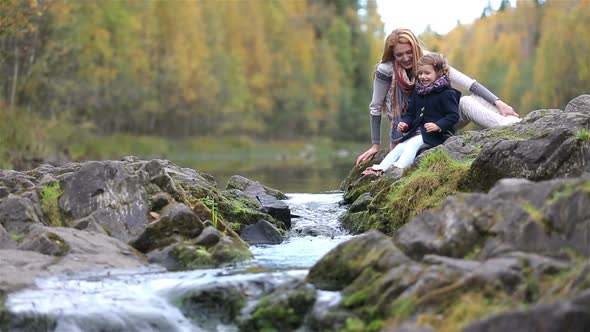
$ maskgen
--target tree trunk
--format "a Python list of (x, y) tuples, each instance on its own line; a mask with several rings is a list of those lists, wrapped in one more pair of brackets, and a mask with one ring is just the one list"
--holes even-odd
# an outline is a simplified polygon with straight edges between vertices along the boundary
[(16, 94), (17, 83), (19, 72), (19, 54), (18, 43), (15, 39), (14, 52), (14, 66), (12, 83), (10, 99), (10, 109), (14, 109), (15, 104)]

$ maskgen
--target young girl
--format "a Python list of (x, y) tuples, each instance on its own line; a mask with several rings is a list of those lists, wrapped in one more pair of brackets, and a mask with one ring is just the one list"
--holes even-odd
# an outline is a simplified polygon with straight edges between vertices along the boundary
[(420, 147), (432, 147), (442, 144), (453, 132), (453, 128), (459, 120), (459, 103), (461, 92), (451, 87), (449, 76), (449, 67), (444, 57), (436, 53), (430, 53), (419, 59), (417, 65), (417, 80), (415, 89), (411, 97), (406, 114), (401, 115), (401, 120), (396, 129), (403, 134), (399, 144), (386, 156), (380, 164), (376, 164), (366, 169), (363, 174), (379, 174), (393, 165), (399, 168), (405, 168), (412, 164)]

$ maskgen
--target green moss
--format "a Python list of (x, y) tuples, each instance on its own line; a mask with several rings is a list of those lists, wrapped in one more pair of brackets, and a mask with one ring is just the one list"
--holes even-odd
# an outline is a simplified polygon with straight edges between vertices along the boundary
[(535, 303), (540, 296), (541, 292), (541, 287), (539, 278), (531, 267), (526, 259), (522, 259), (521, 262), (522, 267), (521, 269), (522, 281), (515, 292), (514, 297), (518, 299), (523, 303)]
[(538, 282), (541, 295), (539, 298), (539, 302), (553, 302), (557, 300), (577, 294), (581, 291), (590, 287), (590, 266), (584, 258), (574, 253), (569, 253), (572, 255), (574, 262), (568, 269), (564, 269), (552, 275), (544, 275), (540, 277)]
[(48, 239), (57, 245), (59, 249), (58, 253), (54, 254), (57, 256), (62, 256), (66, 255), (69, 251), (70, 250), (70, 246), (60, 237), (56, 234), (51, 232), (47, 232), (46, 235)]
[(516, 303), (509, 297), (502, 292), (485, 290), (480, 292), (470, 292), (464, 293), (443, 306), (438, 307), (434, 312), (418, 314), (417, 325), (423, 327), (429, 327), (439, 332), (450, 332), (461, 331), (466, 325), (504, 311), (520, 307), (518, 303)]
[(217, 265), (228, 263), (239, 262), (246, 261), (252, 258), (252, 255), (248, 248), (248, 245), (239, 239), (228, 237), (231, 242), (225, 242), (221, 241), (216, 245), (209, 249), (209, 251)]
[(103, 229), (106, 233), (107, 235), (111, 236), (112, 232), (110, 228), (105, 225), (101, 224), (99, 224)]
[(340, 331), (345, 332), (374, 332), (381, 331), (383, 327), (383, 322), (380, 320), (375, 320), (368, 323), (364, 321), (357, 318), (350, 317), (346, 319), (344, 328)]
[(400, 322), (406, 320), (417, 310), (417, 302), (415, 296), (405, 296), (403, 297), (399, 297), (393, 302), (392, 306), (392, 310), (390, 316), (392, 320)]
[(292, 289), (277, 289), (270, 294), (262, 298), (257, 305), (255, 310), (250, 319), (244, 322), (241, 330), (250, 331), (294, 331), (301, 325), (304, 319), (305, 315), (312, 306), (316, 299), (316, 293), (315, 288), (302, 284), (297, 287)]
[(483, 136), (486, 138), (494, 138), (516, 140), (520, 140), (529, 139), (535, 136), (536, 132), (532, 129), (522, 133), (514, 130), (514, 127), (510, 126), (503, 126), (500, 127), (483, 131)]
[(576, 141), (580, 143), (580, 144), (584, 144), (588, 142), (590, 142), (590, 131), (589, 131), (585, 129), (581, 129), (577, 131), (576, 130), (575, 137)]
[(527, 212), (533, 221), (540, 225), (544, 230), (547, 234), (550, 234), (553, 230), (550, 224), (545, 220), (543, 212), (531, 204), (531, 203), (524, 201), (520, 203), (521, 208)]
[(64, 226), (63, 220), (58, 202), (58, 200), (63, 193), (63, 192), (58, 181), (53, 183), (42, 186), (41, 190), (39, 194), (41, 202), (41, 208), (44, 215), (48, 223), (48, 226), (57, 227)]
[(471, 251), (470, 252), (466, 254), (464, 258), (469, 260), (473, 260), (477, 259), (482, 249), (482, 244), (486, 242), (484, 239), (477, 244), (473, 246)]
[(201, 246), (185, 245), (179, 245), (174, 247), (170, 254), (177, 259), (178, 265), (177, 270), (190, 270), (214, 266), (215, 264), (215, 260), (205, 247)]
[(18, 242), (19, 241), (26, 235), (22, 233), (18, 234), (14, 233), (9, 233), (9, 237), (13, 240)]
[(473, 160), (459, 161), (453, 159), (444, 151), (439, 149), (428, 154), (421, 159), (417, 169), (407, 174), (389, 188), (383, 190), (377, 194), (369, 206), (370, 217), (369, 224), (374, 225), (382, 225), (378, 228), (387, 234), (391, 234), (416, 215), (426, 210), (438, 206), (447, 197), (459, 191)]
[[(555, 188), (546, 202), (546, 205), (550, 205), (554, 204), (559, 201), (565, 200), (569, 200), (577, 191), (580, 186), (576, 184), (566, 183), (559, 187)], [(583, 191), (587, 187), (590, 191), (590, 180), (581, 186)]]

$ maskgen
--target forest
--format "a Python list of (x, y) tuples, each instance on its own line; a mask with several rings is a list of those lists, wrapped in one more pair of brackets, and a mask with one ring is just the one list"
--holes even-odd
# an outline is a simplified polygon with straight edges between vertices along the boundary
[[(43, 160), (58, 152), (76, 160), (100, 156), (97, 137), (155, 137), (165, 139), (243, 140), (269, 142), (291, 142), (322, 138), (342, 142), (369, 142), (368, 109), (375, 65), (380, 61), (385, 33), (375, 0), (169, 1), (128, 0), (77, 1), (57, 0), (1, 0), (0, 8), (0, 167), (23, 169), (33, 160)], [(514, 8), (505, 0), (499, 8), (482, 8), (482, 17), (471, 24), (460, 24), (445, 36), (430, 31), (418, 32), (427, 49), (444, 53), (452, 65), (487, 86), (522, 115), (539, 108), (563, 108), (569, 100), (590, 90), (590, 0), (519, 0)], [(115, 139), (111, 151), (118, 151)]]

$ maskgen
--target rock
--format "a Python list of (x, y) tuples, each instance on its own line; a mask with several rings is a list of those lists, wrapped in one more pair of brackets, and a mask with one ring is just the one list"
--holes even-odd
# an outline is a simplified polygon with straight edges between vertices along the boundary
[(189, 208), (185, 204), (173, 203), (164, 208), (159, 219), (152, 222), (146, 226), (144, 230), (135, 241), (131, 242), (131, 245), (140, 251), (146, 253), (155, 249), (160, 249), (169, 245), (169, 244), (195, 238), (200, 234), (205, 227), (200, 218)]
[[(71, 228), (53, 227), (47, 227), (39, 226), (34, 232), (47, 233), (52, 233), (63, 242), (64, 247), (70, 248), (57, 260), (55, 256), (47, 255), (35, 251), (7, 249), (0, 250), (0, 290), (13, 291), (25, 287), (32, 286), (35, 278), (45, 277), (62, 273), (69, 273), (93, 271), (118, 268), (125, 269), (136, 269), (147, 265), (144, 257), (130, 246), (114, 238), (102, 234), (86, 232)], [(39, 246), (40, 251), (45, 250), (43, 246)]]
[(291, 331), (297, 330), (303, 322), (306, 314), (311, 309), (316, 298), (316, 291), (313, 286), (300, 282), (293, 284), (287, 284), (275, 290), (260, 300), (256, 306), (254, 311), (249, 318), (241, 322), (240, 326), (240, 330), (247, 331), (260, 331), (264, 330)]
[(151, 211), (158, 211), (170, 203), (173, 199), (168, 193), (164, 192), (160, 192), (158, 193), (157, 193), (151, 197)]
[(194, 244), (201, 245), (207, 247), (211, 247), (219, 242), (219, 241), (222, 236), (220, 232), (212, 226), (207, 226), (196, 239)]
[(590, 95), (586, 94), (577, 97), (571, 100), (566, 106), (564, 110), (566, 112), (590, 112)]
[[(209, 248), (202, 246), (196, 245), (194, 241), (191, 241), (173, 245), (168, 255), (173, 259), (175, 263), (165, 266), (171, 270), (191, 270), (201, 268), (217, 267), (229, 263), (241, 262), (250, 259), (252, 256), (246, 245), (242, 242), (236, 239), (224, 235), (217, 244)], [(162, 255), (158, 258), (162, 261)]]
[(39, 226), (40, 227), (32, 227), (24, 238), (19, 242), (18, 249), (39, 252), (39, 253), (51, 256), (64, 256), (69, 252), (70, 248), (63, 238), (62, 238), (50, 229)]
[(265, 194), (273, 197), (279, 200), (285, 199), (289, 198), (285, 194), (277, 190), (263, 185), (256, 181), (253, 181), (246, 178), (238, 175), (234, 175), (228, 180), (227, 189), (239, 189), (247, 195), (251, 197), (259, 196)]
[(566, 331), (573, 332), (584, 332), (590, 330), (590, 312), (587, 307), (572, 304), (568, 302), (560, 302), (553, 304), (542, 304), (536, 305), (527, 310), (516, 310), (498, 314), (484, 320), (470, 324), (463, 329), (464, 332), (481, 332), (504, 331), (533, 331), (556, 332)]
[(341, 290), (348, 285), (360, 275), (364, 270), (371, 269), (376, 271), (383, 272), (400, 264), (410, 261), (393, 243), (389, 237), (377, 231), (370, 231), (340, 244), (319, 260), (310, 270), (306, 280), (317, 288), (323, 290)]
[[(247, 300), (245, 291), (236, 285), (220, 285), (209, 288), (196, 290), (184, 295), (179, 299), (180, 307), (183, 314), (199, 322), (201, 327), (203, 324), (213, 325), (220, 323), (227, 324), (234, 323), (237, 319), (242, 308), (246, 305)], [(211, 326), (211, 330), (215, 330), (215, 326)]]
[(277, 228), (273, 225), (267, 221), (263, 220), (259, 220), (256, 224), (243, 227), (240, 237), (247, 243), (250, 244), (279, 244), (283, 241), (283, 237)]
[(263, 185), (256, 181), (253, 181), (238, 175), (234, 175), (229, 179), (226, 190), (240, 190), (245, 195), (258, 201), (261, 206), (261, 211), (270, 215), (274, 218), (284, 223), (287, 229), (291, 229), (291, 215), (290, 210), (287, 204), (281, 200), (289, 198), (286, 195), (279, 191)]
[(366, 211), (372, 199), (370, 193), (363, 193), (352, 203), (348, 210), (350, 213), (354, 213), (364, 211)]
[(13, 248), (15, 247), (15, 243), (8, 233), (0, 223), (0, 249), (4, 249)]
[(98, 223), (95, 221), (93, 215), (77, 220), (73, 222), (73, 228), (81, 230), (83, 230), (91, 232), (95, 232), (107, 235), (109, 235), (105, 229)]
[(172, 195), (178, 195), (178, 190), (171, 176), (167, 172), (165, 166), (161, 160), (152, 160), (145, 164), (144, 169), (149, 175), (150, 181), (166, 192)]
[(31, 199), (14, 195), (6, 198), (0, 201), (0, 223), (3, 225), (7, 232), (11, 233), (20, 234), (31, 224), (41, 224), (41, 219), (36, 210)]
[(137, 175), (129, 173), (120, 162), (106, 161), (108, 162), (88, 162), (83, 164), (78, 171), (64, 176), (61, 181), (63, 193), (59, 199), (59, 204), (64, 214), (70, 216), (74, 219), (79, 219), (92, 215), (97, 222), (106, 228), (111, 236), (126, 242), (135, 241), (143, 231), (148, 221), (147, 216), (148, 208), (146, 192), (140, 179)]
[(34, 188), (34, 184), (35, 178), (20, 172), (12, 170), (0, 170), (0, 186), (7, 188), (10, 193), (15, 194), (19, 194), (26, 191), (29, 191)]

